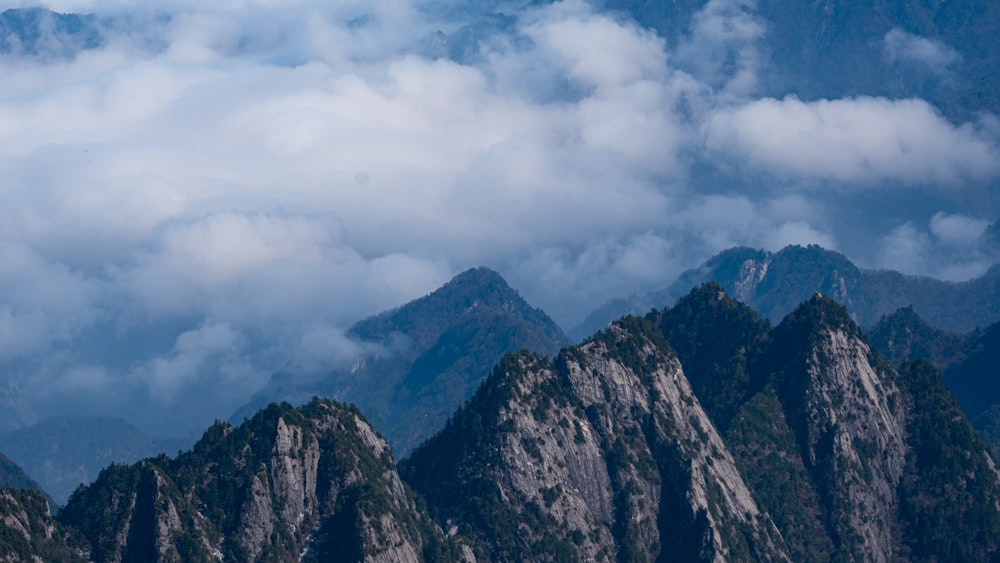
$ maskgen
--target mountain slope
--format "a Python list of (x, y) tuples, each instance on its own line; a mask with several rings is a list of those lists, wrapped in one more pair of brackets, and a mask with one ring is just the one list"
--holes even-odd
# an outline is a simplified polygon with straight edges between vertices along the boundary
[(677, 353), (692, 388), (715, 425), (724, 432), (736, 411), (761, 387), (762, 382), (755, 379), (753, 362), (761, 355), (769, 340), (771, 328), (769, 323), (746, 305), (730, 298), (718, 284), (710, 282), (694, 289), (673, 307), (649, 316)]
[(758, 508), (718, 433), (696, 400), (674, 354), (648, 321), (629, 317), (582, 345), (564, 350), (554, 364), (537, 355), (525, 354), (507, 357), (468, 404), (456, 414), (443, 431), (418, 449), (402, 466), (403, 475), (424, 495), (439, 518), (455, 522), (473, 538), (481, 555), (493, 559), (538, 560), (555, 559), (653, 560), (662, 557), (678, 557), (684, 560), (787, 560), (777, 528)]
[(83, 542), (71, 532), (67, 532), (52, 520), (46, 498), (40, 490), (24, 490), (0, 489), (0, 560), (13, 562), (32, 561), (88, 562)]
[[(580, 345), (564, 348), (555, 359), (525, 351), (505, 356), (484, 383), (440, 431), (395, 468), (390, 450), (355, 408), (314, 398), (307, 406), (271, 405), (238, 427), (216, 422), (189, 453), (108, 467), (93, 484), (78, 490), (54, 523), (38, 505), (39, 493), (0, 491), (0, 552), (71, 560), (87, 553), (94, 561), (359, 561), (574, 561), (578, 560), (785, 561), (986, 561), (1000, 558), (1000, 474), (937, 369), (927, 361), (904, 362), (898, 372), (874, 352), (844, 307), (820, 294), (801, 304), (775, 328), (711, 283), (693, 290), (672, 309), (620, 320)], [(689, 381), (683, 363), (690, 362), (697, 387)], [(677, 353), (659, 329), (678, 341)]]
[(272, 405), (236, 429), (222, 422), (210, 428), (192, 451), (171, 459), (165, 456), (147, 459), (133, 466), (112, 465), (91, 485), (76, 492), (58, 518), (63, 524), (80, 531), (89, 543), (96, 561), (260, 561), (271, 560), (328, 561), (420, 561), (425, 557), (456, 558), (461, 555), (427, 519), (398, 479), (389, 449), (355, 409), (317, 399), (298, 410), (286, 405)]
[(844, 308), (828, 298), (816, 296), (795, 310), (775, 330), (767, 361), (784, 416), (793, 432), (804, 464), (820, 500), (821, 518), (833, 541), (834, 556), (888, 562), (897, 548), (896, 489), (902, 476), (906, 446), (906, 424), (897, 374), (871, 351)]
[[(773, 331), (768, 351), (758, 367), (767, 377), (764, 389), (742, 407), (726, 436), (761, 503), (774, 518), (796, 560), (859, 559), (881, 561), (903, 559), (932, 560), (986, 560), (997, 555), (997, 519), (1000, 515), (1000, 480), (983, 442), (978, 439), (937, 371), (930, 363), (905, 363), (900, 374), (873, 352), (845, 309), (827, 297), (815, 296), (788, 316)], [(959, 519), (964, 519), (964, 530), (952, 533)]]
[(318, 378), (299, 378), (289, 374), (280, 374), (233, 418), (240, 419), (268, 402), (279, 400), (302, 403), (314, 395), (354, 402), (386, 437), (395, 450), (404, 454), (443, 426), (449, 415), (471, 395), (505, 353), (525, 349), (553, 356), (568, 340), (557, 325), (543, 312), (530, 306), (495, 272), (486, 268), (477, 268), (462, 273), (436, 291), (399, 308), (359, 322), (347, 333), (366, 349), (375, 351), (364, 355), (349, 369), (332, 371)]
[(944, 369), (961, 358), (970, 336), (955, 334), (932, 327), (917, 315), (912, 307), (905, 307), (898, 310), (892, 314), (884, 317), (868, 331), (867, 337), (873, 348), (877, 349), (882, 356), (897, 366), (908, 360), (925, 359), (940, 369)]
[(968, 415), (979, 434), (989, 445), (995, 457), (1000, 455), (1000, 377), (998, 377), (998, 368), (1000, 360), (1000, 323), (996, 323), (984, 329), (966, 336), (960, 357), (948, 365), (944, 372), (944, 379), (947, 385), (954, 393), (962, 410)]
[[(651, 560), (668, 557), (683, 560), (987, 560), (1000, 554), (1000, 479), (982, 441), (977, 438), (933, 365), (906, 363), (901, 374), (874, 352), (844, 307), (820, 294), (801, 304), (775, 328), (713, 284), (706, 284), (679, 301), (676, 308), (618, 321), (580, 346), (565, 348), (554, 362), (533, 354), (509, 355), (442, 431), (401, 462), (401, 474), (425, 497), (435, 517), (470, 538), (481, 558), (508, 560)], [(656, 330), (657, 326), (677, 341), (677, 354)], [(955, 535), (946, 531), (961, 519), (965, 528)], [(689, 383), (684, 363), (689, 362), (696, 385)]]
[(13, 461), (6, 456), (0, 453), (0, 488), (42, 490), (38, 483), (33, 480), (24, 470)]
[(1000, 512), (997, 508), (1000, 491), (996, 467), (992, 459), (984, 453), (985, 447), (961, 412), (954, 397), (946, 388), (940, 373), (929, 363), (921, 361), (904, 365), (901, 370), (901, 380), (907, 388), (909, 450), (907, 454), (903, 480), (899, 487), (901, 519), (910, 525), (904, 530), (904, 540), (910, 552), (904, 554), (913, 560), (972, 561), (996, 560), (1000, 534)]

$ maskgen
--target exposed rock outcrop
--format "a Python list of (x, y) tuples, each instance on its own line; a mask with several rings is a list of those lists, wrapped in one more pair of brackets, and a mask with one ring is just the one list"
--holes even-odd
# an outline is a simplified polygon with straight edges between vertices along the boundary
[[(492, 559), (559, 559), (560, 554), (585, 560), (654, 560), (664, 555), (696, 560), (787, 560), (780, 535), (768, 516), (760, 511), (715, 427), (697, 402), (674, 354), (648, 321), (631, 317), (612, 325), (609, 329), (579, 347), (565, 349), (554, 364), (530, 353), (509, 358), (498, 368), (475, 397), (442, 433), (419, 449), (404, 466), (404, 473), (438, 511), (473, 537), (481, 554)], [(494, 517), (505, 510), (505, 519)]]
[(114, 466), (103, 472), (95, 483), (75, 494), (59, 519), (81, 530), (90, 543), (95, 561), (251, 561), (274, 560), (303, 561), (422, 561), (425, 553), (457, 551), (419, 509), (398, 478), (389, 449), (354, 408), (317, 400), (299, 409), (274, 404), (237, 429), (217, 422), (191, 452), (172, 460), (164, 456), (145, 460), (133, 466)]
[(20, 490), (0, 489), (0, 561), (13, 563), (54, 561), (71, 562), (87, 562), (86, 552), (83, 542), (60, 527), (52, 520), (46, 498), (41, 491), (24, 489)]

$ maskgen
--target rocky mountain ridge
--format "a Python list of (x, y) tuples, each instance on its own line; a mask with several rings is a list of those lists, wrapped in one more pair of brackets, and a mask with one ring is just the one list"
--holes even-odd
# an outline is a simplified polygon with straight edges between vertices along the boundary
[(842, 254), (813, 245), (804, 247), (792, 245), (776, 252), (740, 247), (723, 251), (696, 268), (683, 272), (669, 288), (649, 294), (611, 300), (591, 313), (581, 324), (568, 331), (575, 338), (583, 338), (624, 314), (641, 314), (673, 303), (693, 287), (714, 280), (727, 292), (773, 322), (778, 322), (814, 293), (819, 292), (846, 306), (853, 320), (864, 327), (872, 327), (883, 317), (908, 306), (934, 327), (953, 332), (965, 332), (1000, 321), (1000, 268), (995, 267), (980, 277), (964, 282), (949, 282), (884, 270), (866, 270), (855, 265)]
[(102, 472), (97, 481), (75, 493), (59, 515), (59, 521), (87, 538), (95, 561), (358, 561), (418, 561), (427, 557), (448, 558), (462, 553), (449, 547), (443, 533), (430, 522), (398, 479), (390, 450), (355, 408), (316, 399), (297, 410), (288, 405), (272, 405), (238, 428), (221, 422), (209, 429), (192, 451), (171, 459), (165, 456), (147, 459), (132, 466), (114, 465)]
[[(617, 321), (580, 345), (566, 347), (554, 358), (525, 351), (505, 356), (480, 387), (438, 433), (396, 466), (389, 448), (355, 408), (317, 398), (301, 408), (272, 404), (238, 427), (217, 422), (190, 452), (108, 467), (94, 483), (76, 492), (51, 526), (56, 547), (100, 561), (265, 561), (269, 560), (394, 561), (639, 561), (668, 559), (684, 561), (987, 560), (1000, 556), (1000, 478), (997, 468), (935, 368), (928, 362), (904, 363), (897, 370), (873, 351), (845, 308), (823, 295), (814, 295), (774, 327), (714, 284), (705, 284), (668, 309)], [(21, 552), (42, 547), (19, 543)]]
[[(758, 508), (714, 426), (698, 404), (674, 354), (646, 320), (629, 318), (579, 347), (565, 349), (554, 363), (530, 353), (507, 358), (476, 396), (443, 432), (420, 448), (404, 464), (403, 473), (444, 518), (466, 523), (482, 557), (490, 560), (546, 558), (546, 554), (564, 554), (570, 559), (653, 560), (667, 553), (708, 560), (786, 560), (777, 528)], [(484, 495), (487, 503), (467, 508), (462, 499)], [(492, 438), (468, 446), (481, 435)]]

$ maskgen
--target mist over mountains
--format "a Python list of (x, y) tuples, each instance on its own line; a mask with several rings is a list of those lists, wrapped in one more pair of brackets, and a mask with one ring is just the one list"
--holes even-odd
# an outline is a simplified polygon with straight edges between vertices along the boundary
[(78, 489), (59, 513), (51, 516), (40, 491), (0, 489), (0, 556), (17, 559), (120, 561), (491, 561), (656, 560), (666, 557), (681, 561), (992, 560), (1000, 550), (1000, 474), (934, 366), (926, 361), (905, 362), (896, 369), (878, 356), (843, 306), (820, 294), (799, 305), (775, 327), (712, 282), (693, 289), (673, 307), (621, 319), (579, 345), (564, 347), (554, 359), (526, 351), (506, 355), (443, 429), (400, 462), (355, 407), (316, 398), (303, 405), (272, 404), (238, 426), (216, 421), (190, 451), (108, 466), (93, 484)]
[(776, 251), (788, 244), (820, 243), (865, 267), (964, 281), (984, 274), (997, 256), (989, 227), (1000, 214), (995, 198), (998, 156), (992, 39), (996, 10), (987, 2), (863, 5), (840, 1), (791, 12), (772, 2), (537, 2), (321, 4), (304, 0), (281, 3), (99, 3), (69, 0), (6, 10), (0, 17), (0, 165), (3, 175), (0, 232), (0, 391), (7, 428), (66, 413), (121, 415), (149, 434), (187, 434), (239, 408), (278, 371), (319, 373), (352, 364), (360, 349), (346, 331), (358, 320), (425, 295), (461, 271), (486, 264), (564, 327), (572, 327), (609, 298), (662, 290), (682, 272), (735, 245)]

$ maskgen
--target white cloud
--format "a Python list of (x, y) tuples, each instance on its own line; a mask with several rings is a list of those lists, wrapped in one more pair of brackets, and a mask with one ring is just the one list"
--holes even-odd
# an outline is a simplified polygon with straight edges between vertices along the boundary
[(929, 219), (926, 231), (909, 221), (896, 227), (880, 241), (880, 264), (884, 267), (898, 270), (907, 274), (926, 275), (946, 280), (961, 281), (982, 275), (992, 264), (987, 255), (983, 255), (980, 243), (989, 221), (963, 215), (937, 212)]
[[(223, 416), (269, 374), (287, 366), (317, 373), (360, 352), (343, 333), (355, 320), (428, 293), (462, 269), (483, 264), (498, 268), (525, 295), (569, 326), (610, 297), (663, 288), (684, 269), (731, 245), (774, 247), (789, 243), (833, 245), (860, 234), (828, 205), (830, 194), (806, 185), (891, 189), (899, 185), (965, 187), (996, 178), (995, 119), (955, 126), (922, 101), (863, 98), (805, 103), (792, 98), (753, 100), (767, 27), (748, 0), (713, 0), (702, 7), (674, 54), (656, 34), (577, 0), (538, 6), (519, 15), (513, 30), (468, 47), (479, 55), (460, 62), (421, 55), (425, 40), (439, 29), (451, 33), (474, 8), (463, 4), (444, 22), (430, 20), (423, 2), (224, 1), (102, 2), (63, 0), (51, 8), (98, 11), (105, 45), (62, 59), (0, 56), (0, 338), (0, 369), (46, 412), (58, 412), (61, 401), (86, 403), (133, 416), (148, 429), (169, 428), (178, 420)], [(884, 263), (927, 272), (937, 248), (965, 244), (980, 223), (958, 204), (924, 228), (898, 229), (882, 242)], [(905, 222), (926, 226), (927, 213)]]
[(938, 212), (930, 219), (930, 231), (940, 242), (948, 246), (969, 247), (976, 245), (989, 226), (990, 221), (957, 214), (949, 214), (942, 212)]
[(883, 56), (891, 63), (915, 63), (923, 66), (935, 73), (942, 74), (946, 73), (950, 67), (961, 61), (962, 57), (957, 51), (941, 42), (914, 35), (896, 27), (886, 33), (883, 39)]
[(758, 76), (762, 63), (759, 46), (767, 31), (767, 24), (754, 13), (756, 0), (710, 0), (694, 15), (691, 34), (680, 42), (676, 55), (680, 64), (690, 69), (701, 80), (715, 88), (719, 95), (742, 97), (752, 94), (758, 87)]
[(909, 274), (923, 274), (925, 265), (924, 263), (930, 242), (927, 236), (914, 227), (911, 223), (907, 222), (895, 228), (880, 241), (881, 263), (885, 268), (892, 269)]
[(948, 187), (995, 178), (1000, 168), (1000, 153), (994, 140), (971, 124), (954, 126), (923, 100), (896, 100), (864, 97), (851, 99), (804, 102), (792, 96), (780, 100), (767, 98), (719, 110), (705, 123), (705, 141), (707, 148), (723, 157), (744, 159), (755, 168), (781, 176), (794, 176), (854, 184), (876, 183), (886, 181), (915, 185)]
[(806, 221), (790, 221), (779, 225), (772, 231), (767, 233), (762, 242), (761, 246), (767, 250), (776, 251), (790, 245), (799, 245), (804, 246), (812, 244), (816, 244), (828, 249), (836, 249), (836, 242), (832, 237), (817, 230)]

